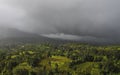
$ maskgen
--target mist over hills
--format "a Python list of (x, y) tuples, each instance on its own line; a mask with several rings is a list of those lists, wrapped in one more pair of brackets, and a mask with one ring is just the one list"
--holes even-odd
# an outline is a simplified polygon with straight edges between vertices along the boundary
[(120, 15), (120, 0), (0, 0), (0, 75), (120, 75)]
[(13, 28), (0, 27), (0, 45), (14, 45), (12, 44), (17, 45), (18, 44), (33, 43), (43, 43), (50, 42), (51, 43), (56, 42), (60, 43), (58, 42), (65, 42), (65, 39), (64, 41), (50, 38), (39, 35), (34, 33), (26, 32)]
[(102, 38), (105, 38), (105, 41), (109, 39), (111, 40), (118, 41), (120, 42), (120, 34), (119, 36), (120, 28), (120, 16), (119, 18), (120, 12), (120, 8), (119, 10), (120, 5), (120, 1), (118, 0), (94, 0), (0, 0), (0, 26), (12, 27), (24, 31), (35, 33), (40, 35), (41, 34), (59, 34), (63, 33), (66, 35), (72, 35), (85, 37), (88, 36), (87, 38), (92, 37), (96, 39), (97, 38), (98, 40)]
[(38, 35), (26, 32), (13, 28), (0, 27), (0, 39), (11, 38), (19, 38), (32, 37), (38, 36)]
[(59, 43), (57, 44), (62, 43), (66, 43), (70, 42), (83, 43), (98, 44), (119, 44), (119, 42), (112, 40), (108, 39), (100, 38), (99, 39), (94, 37), (90, 37), (84, 36), (85, 37), (71, 35), (65, 34), (51, 34), (53, 35), (47, 34), (42, 35), (44, 34), (39, 35), (34, 33), (33, 33), (22, 31), (15, 28), (0, 27), (0, 44), (11, 44), (15, 43), (13, 44), (20, 43), (44, 43), (48, 42), (53, 43)]

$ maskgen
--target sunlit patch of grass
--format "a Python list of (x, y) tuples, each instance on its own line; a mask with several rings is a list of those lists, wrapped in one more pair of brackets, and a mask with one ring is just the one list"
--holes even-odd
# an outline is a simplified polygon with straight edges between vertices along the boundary
[(52, 61), (57, 62), (55, 61), (64, 62), (71, 62), (71, 59), (68, 58), (63, 56), (53, 56), (51, 57)]
[(24, 62), (22, 63), (17, 66), (16, 65), (16, 69), (15, 67), (14, 70), (17, 69), (26, 69), (30, 71), (31, 69), (32, 71), (32, 67), (27, 64), (29, 63), (26, 62)]
[(33, 54), (36, 53), (32, 51), (28, 51), (29, 54)]
[(20, 55), (14, 55), (10, 57), (12, 58), (13, 59), (19, 56)]
[(78, 72), (80, 74), (84, 74), (91, 73), (93, 75), (100, 75), (100, 70), (98, 69), (99, 67), (98, 63), (92, 62), (88, 62), (78, 65), (76, 65), (77, 69), (76, 72)]
[(68, 70), (69, 68), (69, 64), (72, 60), (66, 57), (62, 56), (51, 56), (53, 57), (42, 60), (40, 64), (47, 67), (48, 70), (50, 68), (55, 69), (56, 68), (56, 64), (57, 64), (59, 69), (62, 70)]

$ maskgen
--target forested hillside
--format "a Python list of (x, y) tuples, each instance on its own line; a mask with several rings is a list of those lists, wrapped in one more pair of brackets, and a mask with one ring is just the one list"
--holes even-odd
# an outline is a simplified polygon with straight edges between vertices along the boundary
[(30, 44), (18, 45), (11, 47), (4, 47), (6, 48), (1, 47), (0, 52), (0, 75), (120, 75), (120, 46), (114, 45), (113, 47), (112, 45), (108, 46), (96, 46), (85, 44), (80, 44), (70, 43), (66, 44), (54, 45), (46, 43), (47, 44)]

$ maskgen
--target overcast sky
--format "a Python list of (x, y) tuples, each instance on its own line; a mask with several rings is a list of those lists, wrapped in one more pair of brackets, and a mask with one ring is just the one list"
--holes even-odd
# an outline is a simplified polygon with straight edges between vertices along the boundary
[(55, 34), (57, 33), (71, 35), (84, 36), (88, 36), (100, 38), (104, 38), (119, 39), (120, 37), (120, 0), (0, 0), (0, 26), (8, 27), (12, 27), (26, 31), (31, 32), (33, 32), (39, 34)]

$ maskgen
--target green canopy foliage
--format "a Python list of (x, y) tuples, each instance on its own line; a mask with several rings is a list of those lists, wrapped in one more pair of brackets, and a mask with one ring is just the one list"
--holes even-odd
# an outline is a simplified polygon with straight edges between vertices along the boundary
[(100, 46), (96, 46), (84, 44), (77, 44), (73, 43), (65, 44), (58, 45), (58, 46), (50, 44), (46, 43), (48, 44), (30, 44), (20, 45), (13, 47), (9, 49), (3, 48), (0, 49), (0, 75), (120, 75), (120, 46)]

